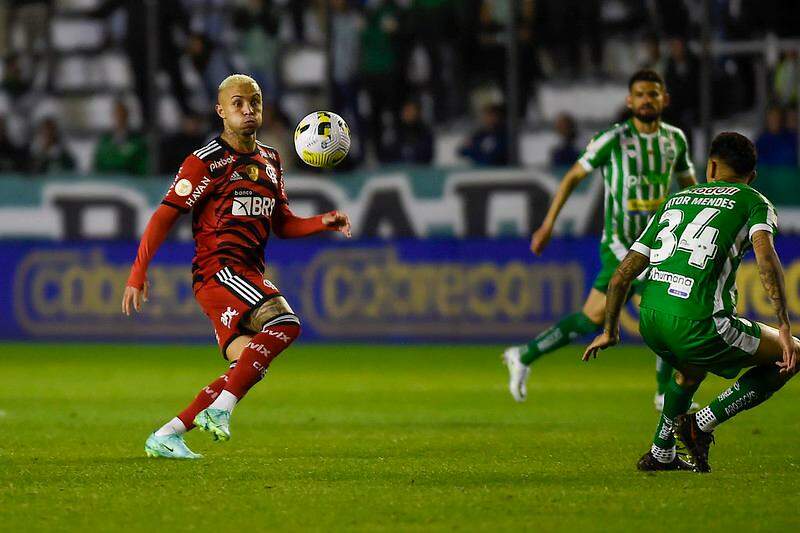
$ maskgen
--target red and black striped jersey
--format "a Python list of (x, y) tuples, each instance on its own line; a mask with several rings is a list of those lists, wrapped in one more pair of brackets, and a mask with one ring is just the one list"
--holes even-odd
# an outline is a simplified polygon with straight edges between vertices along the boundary
[(265, 268), (264, 251), (272, 226), (280, 223), (279, 217), (290, 215), (279, 154), (274, 148), (258, 143), (253, 153), (239, 153), (218, 136), (205, 146), (195, 151), (185, 159), (162, 202), (183, 212), (192, 211), (192, 227), (195, 244), (195, 253), (192, 269), (195, 288), (213, 278), (214, 274), (225, 266), (264, 273)]

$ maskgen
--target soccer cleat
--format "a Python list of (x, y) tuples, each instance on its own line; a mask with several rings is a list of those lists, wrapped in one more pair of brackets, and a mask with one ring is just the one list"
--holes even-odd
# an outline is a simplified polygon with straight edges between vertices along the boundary
[(710, 446), (714, 441), (713, 433), (703, 431), (698, 425), (696, 413), (677, 416), (675, 427), (675, 434), (681, 441), (691, 456), (694, 466), (694, 471), (702, 473), (709, 473), (711, 469), (708, 459)]
[[(664, 400), (665, 394), (656, 392), (654, 399), (654, 408), (659, 412), (663, 412)], [(696, 402), (692, 401), (690, 406), (688, 412), (693, 413), (700, 409), (700, 405)]]
[(531, 369), (520, 361), (521, 352), (519, 347), (513, 346), (506, 349), (503, 354), (503, 360), (509, 371), (509, 390), (514, 399), (518, 402), (525, 401), (527, 394), (527, 388), (526, 383)]
[(173, 459), (198, 459), (203, 457), (202, 455), (192, 452), (185, 443), (181, 435), (177, 434), (173, 434), (162, 436), (157, 436), (154, 432), (148, 438), (145, 444), (145, 452), (148, 457), (161, 457)]
[(670, 463), (664, 463), (660, 461), (649, 451), (641, 457), (637, 464), (637, 469), (640, 471), (647, 471), (651, 472), (660, 471), (689, 471), (693, 470), (692, 465), (685, 461), (678, 454)]
[(230, 412), (223, 409), (217, 409), (207, 408), (196, 415), (193, 422), (201, 431), (207, 431), (211, 433), (214, 440), (223, 441), (228, 441), (230, 438)]

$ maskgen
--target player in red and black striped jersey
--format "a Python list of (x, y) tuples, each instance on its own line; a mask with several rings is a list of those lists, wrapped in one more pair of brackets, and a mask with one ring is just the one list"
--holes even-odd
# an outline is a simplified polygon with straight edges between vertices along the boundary
[(297, 217), (289, 208), (279, 154), (276, 150), (257, 141), (255, 135), (262, 122), (262, 93), (255, 81), (245, 75), (232, 75), (220, 84), (216, 109), (224, 124), (223, 133), (185, 158), (161, 204), (152, 217), (145, 231), (124, 292), (122, 310), (128, 316), (132, 308), (139, 312), (147, 297), (146, 269), (152, 257), (180, 215), (191, 211), (195, 251), (192, 269), (194, 296), (212, 322), (223, 357), (232, 362), (228, 372), (204, 388), (187, 408), (148, 438), (144, 449), (149, 456), (176, 458), (198, 458), (185, 444), (181, 435), (195, 426), (211, 433), (216, 440), (228, 440), (230, 415), (235, 405), (263, 376), (272, 360), (300, 334), (300, 321), (276, 287), (264, 277), (265, 266), (264, 253), (270, 231), (282, 238), (302, 237), (325, 231), (339, 231), (350, 237), (350, 222), (345, 214), (335, 211), (309, 218)]

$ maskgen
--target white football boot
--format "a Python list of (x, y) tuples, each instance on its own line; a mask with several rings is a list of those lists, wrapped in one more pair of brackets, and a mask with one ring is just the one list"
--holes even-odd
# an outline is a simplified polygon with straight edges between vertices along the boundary
[(512, 346), (505, 350), (502, 357), (504, 363), (507, 367), (509, 372), (509, 390), (514, 399), (518, 402), (525, 402), (527, 395), (527, 380), (531, 369), (520, 361), (521, 351), (519, 346)]

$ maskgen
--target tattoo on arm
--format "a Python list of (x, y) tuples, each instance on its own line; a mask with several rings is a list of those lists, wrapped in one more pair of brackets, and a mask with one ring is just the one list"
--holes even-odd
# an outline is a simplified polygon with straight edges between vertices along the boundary
[(605, 331), (614, 334), (618, 331), (619, 325), (619, 317), (632, 282), (649, 265), (649, 258), (635, 251), (630, 251), (626, 256), (618, 267), (608, 286), (606, 297)]
[(781, 326), (789, 324), (783, 270), (779, 259), (773, 245), (771, 234), (765, 231), (756, 231), (753, 236), (752, 242), (757, 261), (761, 283), (765, 291), (772, 302), (773, 308)]

